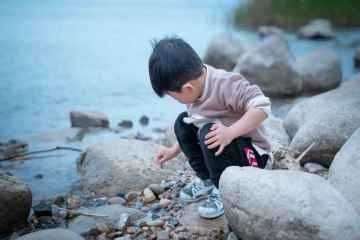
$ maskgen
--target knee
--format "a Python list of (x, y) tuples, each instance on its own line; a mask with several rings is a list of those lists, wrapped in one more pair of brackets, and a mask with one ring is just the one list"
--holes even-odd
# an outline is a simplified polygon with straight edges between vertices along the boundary
[(184, 129), (186, 127), (184, 121), (183, 123), (183, 119), (184, 117), (188, 117), (188, 113), (186, 112), (182, 112), (176, 119), (174, 125), (174, 129), (175, 135), (177, 135), (178, 136), (180, 132), (182, 132)]

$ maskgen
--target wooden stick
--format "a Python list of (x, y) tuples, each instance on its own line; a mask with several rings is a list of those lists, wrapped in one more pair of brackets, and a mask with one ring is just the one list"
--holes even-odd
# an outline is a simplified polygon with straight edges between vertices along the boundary
[(315, 144), (315, 142), (312, 143), (312, 144), (307, 147), (303, 153), (298, 156), (295, 160), (295, 162), (300, 162), (303, 157), (308, 153)]

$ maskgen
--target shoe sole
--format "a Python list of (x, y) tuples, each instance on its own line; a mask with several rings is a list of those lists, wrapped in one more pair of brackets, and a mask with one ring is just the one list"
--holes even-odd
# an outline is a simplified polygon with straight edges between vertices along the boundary
[(198, 202), (202, 200), (207, 199), (208, 196), (206, 195), (202, 195), (201, 197), (194, 199), (185, 199), (179, 198), (180, 200), (181, 201), (185, 203), (193, 203)]

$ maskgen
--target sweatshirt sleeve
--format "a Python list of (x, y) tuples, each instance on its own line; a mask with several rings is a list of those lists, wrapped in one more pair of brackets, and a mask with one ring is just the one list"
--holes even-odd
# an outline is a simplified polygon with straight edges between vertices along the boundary
[(223, 98), (227, 108), (235, 112), (245, 112), (251, 108), (256, 108), (262, 110), (269, 116), (271, 112), (271, 106), (270, 99), (264, 95), (260, 88), (256, 85), (252, 84), (242, 76), (239, 74), (233, 74), (229, 79), (225, 79), (225, 81), (222, 87), (222, 92)]

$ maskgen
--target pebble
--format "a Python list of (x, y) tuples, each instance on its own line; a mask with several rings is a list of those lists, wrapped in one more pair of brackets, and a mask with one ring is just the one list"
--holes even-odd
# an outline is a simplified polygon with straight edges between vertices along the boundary
[(326, 168), (319, 164), (315, 163), (313, 163), (309, 162), (305, 164), (304, 167), (306, 170), (307, 171), (311, 173), (316, 173), (318, 172), (327, 170)]
[(161, 198), (159, 203), (162, 208), (165, 208), (169, 206), (172, 202), (171, 200), (165, 198)]
[(129, 226), (131, 227), (127, 227), (126, 232), (129, 234), (133, 234), (137, 232), (138, 228), (133, 226)]
[(161, 184), (150, 184), (148, 187), (151, 191), (157, 195), (158, 195), (162, 194), (165, 190), (165, 186), (164, 188)]
[(122, 213), (120, 216), (120, 218), (115, 227), (116, 227), (116, 229), (123, 231), (124, 231), (124, 230), (127, 226), (129, 223), (129, 214), (125, 213)]
[(107, 240), (106, 233), (105, 233), (98, 235), (96, 238), (96, 240)]
[(170, 235), (168, 231), (159, 231), (159, 233), (158, 231), (156, 235), (157, 239), (158, 240), (168, 240), (170, 239)]
[(128, 235), (127, 235), (113, 239), (116, 240), (131, 240), (131, 237)]
[(139, 193), (134, 191), (132, 191), (128, 192), (125, 196), (125, 199), (129, 202), (133, 201), (133, 200), (137, 199), (137, 198), (139, 195)]
[(127, 202), (126, 201), (124, 198), (120, 197), (113, 197), (109, 199), (108, 198), (108, 203), (112, 205), (113, 204), (118, 204), (123, 205)]
[(44, 175), (42, 174), (37, 174), (33, 177), (36, 179), (43, 179)]
[(156, 200), (156, 196), (154, 194), (149, 188), (145, 188), (143, 192), (144, 196), (143, 200), (145, 204), (146, 203), (149, 203), (155, 200)]
[(147, 225), (151, 227), (162, 227), (164, 225), (164, 221), (161, 219), (157, 219), (155, 220), (150, 220), (146, 222)]
[(96, 228), (99, 232), (104, 233), (106, 233), (110, 231), (109, 227), (104, 223), (100, 222), (96, 223)]
[(67, 208), (71, 209), (75, 209), (80, 207), (81, 204), (81, 200), (79, 196), (71, 196), (67, 198)]
[(34, 215), (37, 217), (52, 216), (52, 208), (51, 203), (45, 201), (41, 201), (41, 202), (33, 207)]
[(144, 115), (139, 119), (140, 124), (144, 126), (147, 126), (148, 125), (150, 120), (149, 117), (148, 117)]
[(133, 127), (133, 122), (130, 120), (124, 120), (118, 123), (118, 125), (119, 127), (129, 129)]

